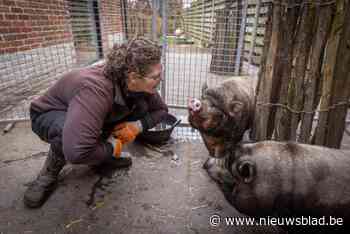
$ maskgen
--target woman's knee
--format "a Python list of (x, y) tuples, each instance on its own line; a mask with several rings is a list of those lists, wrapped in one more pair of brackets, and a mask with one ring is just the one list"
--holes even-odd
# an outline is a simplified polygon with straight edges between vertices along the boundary
[(81, 152), (75, 145), (70, 143), (71, 142), (64, 142), (63, 147), (63, 153), (65, 157), (66, 161), (72, 164), (85, 164), (86, 159), (86, 155)]
[(65, 118), (66, 112), (58, 111), (51, 111), (49, 112), (43, 113), (32, 118), (32, 128), (33, 132), (37, 134), (43, 141), (50, 143), (57, 143), (62, 141), (62, 133), (65, 120)]

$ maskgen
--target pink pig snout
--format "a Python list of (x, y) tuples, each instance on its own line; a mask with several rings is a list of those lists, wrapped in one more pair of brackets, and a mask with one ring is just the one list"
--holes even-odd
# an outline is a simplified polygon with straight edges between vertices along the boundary
[(188, 107), (191, 112), (195, 112), (196, 113), (200, 111), (201, 109), (201, 101), (195, 98), (193, 98), (189, 100)]

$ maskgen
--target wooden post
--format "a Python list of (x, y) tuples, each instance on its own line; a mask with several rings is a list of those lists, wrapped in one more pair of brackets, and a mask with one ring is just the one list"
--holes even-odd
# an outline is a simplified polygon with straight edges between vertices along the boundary
[(332, 114), (329, 115), (328, 124), (328, 129), (325, 141), (326, 141), (325, 145), (329, 147), (340, 148), (345, 126), (345, 123), (347, 112), (350, 95), (350, 23), (350, 3), (348, 0), (345, 9), (345, 17), (343, 21), (342, 28), (338, 50), (336, 57), (336, 62), (334, 70), (334, 76), (332, 88), (332, 93), (330, 105), (335, 107), (331, 109)]
[(344, 22), (344, 0), (338, 0), (337, 3), (337, 9), (335, 17), (332, 23), (332, 27), (331, 31), (326, 48), (325, 55), (326, 55), (323, 64), (323, 81), (322, 94), (320, 102), (320, 108), (322, 111), (320, 112), (319, 119), (313, 139), (313, 143), (320, 145), (324, 145), (328, 128), (328, 115), (329, 111), (327, 111), (331, 103), (331, 94), (330, 96), (332, 90), (335, 67), (338, 49), (341, 33), (339, 29)]
[[(308, 4), (304, 4), (302, 7), (302, 11), (299, 28), (297, 32), (293, 55), (294, 53), (294, 68), (292, 72), (293, 91), (289, 93), (292, 95), (293, 102), (292, 106), (293, 110), (297, 111), (301, 111), (303, 106), (304, 100), (304, 78), (308, 63), (309, 53), (311, 47), (312, 37), (312, 30), (314, 25), (315, 11), (315, 6)], [(290, 136), (290, 140), (295, 141), (297, 140), (297, 130), (300, 118), (300, 114), (293, 111), (291, 121)], [(303, 3), (309, 2), (308, 0), (304, 0)]]
[(305, 99), (303, 111), (305, 112), (302, 116), (300, 137), (299, 141), (303, 143), (311, 143), (311, 139), (310, 139), (314, 114), (316, 108), (318, 103), (317, 96), (317, 86), (320, 82), (321, 70), (323, 51), (324, 51), (331, 26), (332, 19), (333, 5), (325, 5), (327, 6), (322, 6), (317, 9), (317, 23), (315, 32), (313, 33), (314, 37), (309, 59), (308, 65), (309, 69), (306, 73), (305, 78)]
[(273, 107), (269, 104), (275, 95), (276, 89), (274, 89), (280, 80), (280, 76), (278, 75), (279, 65), (281, 60), (280, 56), (281, 40), (282, 31), (281, 16), (284, 12), (282, 8), (281, 4), (274, 4), (272, 7), (272, 14), (269, 14), (269, 18), (267, 22), (267, 27), (265, 35), (265, 43), (264, 53), (267, 56), (262, 58), (262, 67), (259, 76), (259, 83), (257, 89), (253, 133), (253, 138), (258, 141), (268, 139), (272, 135), (273, 127), (273, 123), (271, 120), (271, 111)]
[[(293, 56), (294, 36), (297, 25), (298, 13), (301, 7), (292, 7), (287, 9), (287, 14), (281, 19), (283, 20), (282, 24), (285, 26), (283, 34), (285, 43), (282, 49), (282, 55), (281, 67), (283, 67), (282, 78), (278, 102), (279, 103), (285, 106), (289, 106), (288, 99), (288, 92), (292, 69), (293, 61)], [(290, 134), (290, 130), (291, 112), (283, 106), (279, 106), (276, 111), (275, 120), (274, 139), (284, 141), (289, 140)], [(294, 2), (290, 0), (289, 5)]]

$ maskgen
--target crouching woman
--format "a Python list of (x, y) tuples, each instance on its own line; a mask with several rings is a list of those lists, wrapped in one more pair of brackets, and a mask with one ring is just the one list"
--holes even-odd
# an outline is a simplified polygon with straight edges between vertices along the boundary
[(35, 100), (31, 103), (30, 114), (33, 131), (44, 141), (50, 144), (49, 152), (43, 167), (35, 180), (28, 188), (24, 195), (24, 204), (31, 208), (40, 207), (54, 190), (57, 184), (58, 175), (67, 162), (74, 164), (83, 164), (95, 166), (107, 165), (113, 165), (117, 168), (131, 165), (131, 158), (120, 157), (123, 145), (133, 141), (141, 132), (157, 125), (167, 113), (167, 107), (157, 92), (157, 87), (161, 81), (162, 67), (160, 62), (161, 56), (161, 49), (155, 42), (142, 38), (137, 38), (120, 45), (115, 45), (107, 57), (106, 62), (102, 64), (83, 68), (71, 71), (58, 80), (46, 93)]

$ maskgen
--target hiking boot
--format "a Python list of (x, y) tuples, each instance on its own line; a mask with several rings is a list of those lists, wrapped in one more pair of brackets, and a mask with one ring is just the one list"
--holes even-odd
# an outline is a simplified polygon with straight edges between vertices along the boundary
[(58, 176), (60, 172), (66, 163), (63, 155), (59, 154), (54, 154), (51, 146), (49, 152), (43, 167), (41, 171), (37, 177), (36, 180), (31, 183), (27, 189), (24, 194), (24, 198), (23, 200), (25, 205), (30, 208), (36, 208), (42, 206), (57, 186)]

